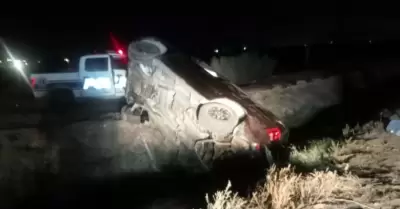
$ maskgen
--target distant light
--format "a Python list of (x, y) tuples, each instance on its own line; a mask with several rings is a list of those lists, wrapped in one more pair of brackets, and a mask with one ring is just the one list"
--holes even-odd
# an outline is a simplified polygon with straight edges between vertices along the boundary
[(215, 49), (214, 51), (215, 53), (219, 53), (219, 49)]
[(331, 41), (330, 40), (329, 44), (333, 44), (335, 42)]
[(369, 40), (370, 45), (372, 42), (372, 40)]
[(304, 47), (308, 47), (308, 45), (306, 44), (304, 44)]
[(13, 60), (13, 64), (16, 69), (20, 71), (22, 71), (23, 67), (23, 62), (22, 64), (21, 60)]
[(0, 60), (0, 63), (2, 63), (2, 60)]
[(246, 51), (247, 49), (246, 45), (245, 47), (244, 45), (243, 50)]
[(41, 63), (40, 59), (39, 61), (38, 59), (37, 63)]
[(124, 54), (122, 50), (120, 48), (118, 51), (118, 54), (123, 55)]
[(67, 58), (64, 58), (64, 61), (68, 63), (71, 61)]

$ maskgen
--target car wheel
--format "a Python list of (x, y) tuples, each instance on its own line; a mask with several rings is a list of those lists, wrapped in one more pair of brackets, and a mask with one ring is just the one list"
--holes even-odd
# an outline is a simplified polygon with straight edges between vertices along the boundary
[[(213, 133), (221, 136), (225, 136), (231, 132), (233, 127), (238, 123), (238, 119), (234, 111), (224, 105), (219, 104), (215, 103), (207, 103), (209, 104), (202, 105), (198, 113), (198, 124), (203, 128)], [(223, 119), (213, 117), (214, 115), (224, 117)], [(224, 138), (222, 137), (217, 140), (223, 140)]]
[(144, 39), (131, 43), (129, 47), (129, 56), (131, 59), (144, 60), (150, 60), (166, 52), (166, 47), (160, 42), (154, 39), (148, 38)]

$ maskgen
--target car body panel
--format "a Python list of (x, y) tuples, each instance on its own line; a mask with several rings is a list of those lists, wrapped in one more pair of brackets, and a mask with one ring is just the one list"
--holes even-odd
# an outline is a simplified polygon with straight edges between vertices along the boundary
[[(137, 55), (141, 49), (134, 49), (136, 41), (129, 46), (129, 63), (127, 96), (135, 97), (135, 102), (145, 107), (159, 128), (163, 129), (176, 137), (186, 138), (188, 143), (193, 145), (202, 140), (212, 140), (217, 144), (225, 144), (221, 147), (229, 146), (231, 150), (238, 146), (242, 149), (250, 150), (255, 143), (264, 146), (270, 146), (271, 140), (266, 129), (271, 128), (279, 128), (282, 134), (281, 140), (276, 143), (286, 142), (288, 131), (284, 124), (270, 112), (264, 109), (250, 99), (248, 95), (238, 87), (228, 80), (212, 75), (192, 57), (175, 50), (158, 50), (163, 52), (159, 54), (144, 54)], [(199, 111), (205, 105), (216, 103), (227, 108), (237, 116), (237, 121), (228, 134), (217, 134), (209, 130), (205, 130), (199, 123)]]
[(259, 143), (265, 144), (268, 143), (268, 137), (265, 132), (265, 128), (278, 126), (282, 129), (284, 129), (283, 124), (276, 122), (280, 120), (270, 112), (261, 107), (249, 98), (250, 97), (238, 87), (228, 80), (216, 78), (205, 71), (202, 67), (198, 65), (188, 57), (184, 55), (178, 54), (173, 55), (165, 54), (160, 59), (182, 79), (197, 92), (209, 100), (220, 98), (227, 98), (240, 104), (246, 111), (248, 115), (245, 120), (247, 125), (246, 130), (254, 134), (254, 139)]

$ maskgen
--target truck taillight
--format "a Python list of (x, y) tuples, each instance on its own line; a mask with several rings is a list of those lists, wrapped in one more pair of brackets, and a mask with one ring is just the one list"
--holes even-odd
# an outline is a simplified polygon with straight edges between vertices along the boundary
[(32, 89), (33, 88), (35, 87), (36, 83), (36, 78), (31, 78), (30, 81)]
[(275, 127), (276, 128), (270, 128), (266, 129), (266, 131), (268, 135), (269, 136), (271, 141), (279, 141), (281, 138), (281, 130), (279, 128)]

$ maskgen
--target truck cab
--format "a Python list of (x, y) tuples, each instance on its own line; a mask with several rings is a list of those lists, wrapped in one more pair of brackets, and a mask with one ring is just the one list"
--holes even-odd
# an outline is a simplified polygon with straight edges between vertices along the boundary
[(38, 73), (30, 75), (31, 88), (36, 99), (47, 98), (51, 100), (65, 100), (83, 101), (89, 99), (123, 99), (125, 94), (126, 79), (127, 73), (127, 58), (120, 50), (119, 53), (109, 52), (102, 54), (92, 54), (81, 56), (78, 61), (77, 72)]
[(108, 54), (90, 55), (84, 56), (80, 58), (79, 63), (79, 78), (83, 83), (81, 94), (81, 97), (85, 98), (89, 97), (102, 98), (107, 98), (124, 97), (125, 93), (127, 61), (125, 57), (119, 54), (113, 53)]

